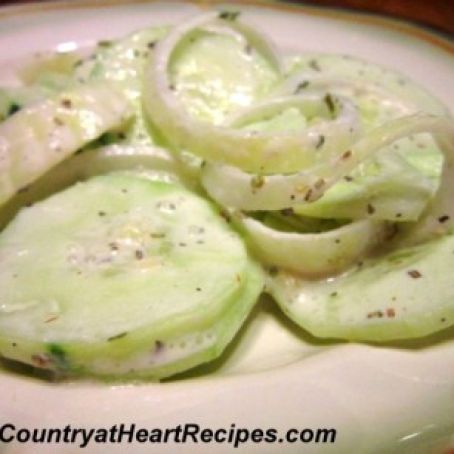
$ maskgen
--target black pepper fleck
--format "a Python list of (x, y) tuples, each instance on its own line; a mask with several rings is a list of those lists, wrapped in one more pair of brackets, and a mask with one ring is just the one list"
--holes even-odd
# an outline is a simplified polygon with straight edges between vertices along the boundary
[(382, 318), (384, 315), (382, 311), (378, 310), (378, 311), (371, 312), (367, 314), (367, 317), (368, 319), (373, 318)]
[(69, 99), (65, 98), (61, 100), (61, 104), (64, 108), (71, 109), (72, 107), (72, 101)]
[(26, 185), (28, 186), (24, 186), (20, 188), (17, 192), (17, 194), (20, 194), (25, 193), (29, 191), (31, 187), (31, 185)]
[(371, 204), (369, 203), (367, 206), (367, 213), (370, 215), (374, 214), (376, 210), (375, 211), (375, 207)]
[(253, 189), (260, 189), (265, 183), (265, 178), (261, 175), (255, 175), (255, 176), (251, 178), (250, 184)]
[(118, 251), (119, 249), (119, 247), (117, 243), (113, 242), (112, 242), (108, 244), (110, 245), (109, 246), (112, 251)]
[(108, 342), (114, 341), (125, 337), (128, 333), (127, 332), (123, 332), (116, 335), (112, 336), (107, 339)]
[(158, 239), (165, 238), (166, 234), (164, 233), (150, 233), (150, 237), (156, 239)]
[(315, 148), (318, 149), (322, 147), (325, 141), (325, 137), (324, 135), (320, 135), (319, 137), (316, 145)]
[(321, 71), (321, 68), (317, 60), (313, 59), (308, 62), (308, 66), (315, 71)]
[(415, 279), (423, 277), (422, 276), (422, 274), (417, 270), (409, 270), (407, 273), (409, 276)]
[(291, 208), (285, 208), (281, 210), (280, 209), (280, 213), (284, 216), (292, 216), (294, 214), (294, 210)]
[(164, 342), (159, 340), (156, 340), (155, 343), (155, 353), (158, 353), (163, 350), (164, 346)]
[(294, 94), (298, 94), (299, 92), (303, 90), (309, 86), (310, 82), (306, 80), (305, 80), (301, 82), (295, 87)]

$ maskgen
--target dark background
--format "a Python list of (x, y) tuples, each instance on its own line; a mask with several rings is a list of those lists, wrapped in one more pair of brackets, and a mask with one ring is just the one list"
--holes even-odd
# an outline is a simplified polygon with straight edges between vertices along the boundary
[[(406, 19), (428, 25), (443, 32), (454, 36), (454, 0), (311, 0), (300, 1), (298, 0), (291, 0), (291, 3), (301, 3), (328, 6), (334, 6), (349, 9), (357, 9)], [(0, 0), (0, 5), (23, 3), (27, 3), (32, 0)]]

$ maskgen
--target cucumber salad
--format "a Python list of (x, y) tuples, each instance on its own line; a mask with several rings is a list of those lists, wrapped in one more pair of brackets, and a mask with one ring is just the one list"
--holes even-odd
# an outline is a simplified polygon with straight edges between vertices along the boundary
[(405, 75), (352, 56), (309, 53), (295, 55), (276, 48), (264, 33), (250, 26), (238, 11), (213, 11), (180, 23), (140, 30), (115, 41), (101, 41), (89, 55), (70, 53), (40, 54), (18, 72), (21, 84), (0, 88), (0, 357), (67, 376), (88, 376), (109, 379), (163, 379), (219, 357), (240, 329), (263, 293), (267, 293), (294, 323), (316, 337), (365, 342), (381, 342), (425, 336), (454, 325), (454, 282), (449, 274), (454, 265), (454, 123), (446, 106)]

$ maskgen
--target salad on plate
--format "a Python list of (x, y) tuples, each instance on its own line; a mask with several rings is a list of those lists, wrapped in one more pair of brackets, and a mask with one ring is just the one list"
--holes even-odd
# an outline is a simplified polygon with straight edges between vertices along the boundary
[(447, 107), (404, 74), (352, 56), (313, 53), (289, 54), (275, 47), (267, 35), (248, 25), (237, 10), (213, 11), (177, 24), (143, 29), (113, 41), (102, 41), (87, 55), (72, 53), (39, 54), (18, 73), (21, 84), (0, 89), (0, 357), (48, 370), (62, 377), (94, 377), (110, 380), (144, 379), (161, 380), (220, 357), (265, 292), (293, 322), (316, 337), (363, 342), (382, 342), (426, 336), (454, 325), (454, 289), (449, 271), (454, 265), (454, 169), (454, 124)]

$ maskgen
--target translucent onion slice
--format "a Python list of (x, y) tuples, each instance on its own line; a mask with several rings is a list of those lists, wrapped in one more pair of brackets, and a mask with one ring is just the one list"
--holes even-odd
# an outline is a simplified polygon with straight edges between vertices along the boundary
[(354, 171), (351, 176), (347, 176), (327, 191), (322, 198), (313, 203), (300, 205), (293, 208), (296, 214), (318, 218), (331, 219), (355, 219), (364, 218), (365, 214), (372, 219), (399, 222), (417, 221), (438, 189), (438, 174), (429, 176), (411, 165), (400, 155), (387, 150), (379, 153), (373, 162), (367, 163)]
[[(337, 148), (333, 139), (324, 144), (325, 140), (318, 131), (319, 126), (313, 130), (309, 129), (300, 133), (266, 133), (234, 129), (227, 126), (215, 126), (208, 123), (195, 120), (184, 109), (172, 87), (169, 76), (169, 67), (172, 56), (179, 44), (190, 37), (193, 31), (208, 24), (220, 22), (243, 34), (262, 54), (267, 56), (279, 72), (280, 63), (271, 46), (256, 32), (238, 21), (222, 21), (218, 15), (210, 14), (176, 28), (157, 45), (153, 60), (146, 71), (145, 96), (146, 110), (153, 121), (176, 147), (186, 149), (207, 160), (217, 161), (238, 167), (244, 170), (261, 173), (292, 172), (314, 165), (320, 157), (319, 152), (325, 147), (330, 150), (342, 148), (342, 134), (339, 134)], [(334, 136), (337, 132), (338, 126), (334, 125)], [(328, 134), (328, 127), (321, 128)]]
[(399, 246), (415, 245), (449, 233), (454, 231), (454, 127), (454, 123), (449, 119), (437, 119), (433, 117), (433, 126), (437, 141), (444, 154), (444, 163), (440, 186), (437, 193), (431, 202), (423, 217), (416, 223), (411, 224), (402, 230), (402, 234), (399, 239)]
[(265, 264), (274, 267), (282, 268), (312, 277), (334, 274), (346, 268), (363, 257), (382, 239), (385, 228), (384, 223), (367, 220), (360, 220), (323, 233), (302, 233), (284, 232), (273, 229), (250, 217), (242, 216), (236, 216), (237, 221), (254, 255)]
[[(321, 197), (327, 190), (361, 163), (368, 159), (385, 147), (400, 139), (413, 134), (427, 132), (435, 135), (444, 134), (450, 126), (449, 120), (427, 114), (416, 114), (397, 119), (376, 128), (361, 139), (351, 149), (343, 151), (341, 155), (332, 159), (325, 164), (290, 175), (281, 174), (265, 176), (249, 174), (233, 167), (207, 163), (202, 170), (202, 183), (209, 195), (222, 205), (250, 211), (259, 210), (277, 210), (313, 202)], [(230, 190), (234, 187), (235, 191)]]
[[(288, 135), (298, 135), (303, 148), (308, 149), (315, 146), (314, 153), (309, 159), (308, 163), (323, 162), (347, 148), (357, 139), (360, 129), (358, 114), (354, 104), (347, 99), (342, 97), (313, 93), (299, 95), (279, 97), (255, 104), (250, 108), (246, 109), (229, 119), (229, 125), (234, 128), (239, 129), (249, 124), (271, 117), (289, 108), (295, 108), (301, 111), (309, 121), (314, 119), (308, 127), (298, 132), (278, 131), (273, 133), (263, 132), (264, 136), (273, 134), (277, 137)], [(252, 128), (251, 133), (258, 134)]]
[(122, 94), (107, 84), (92, 84), (62, 92), (57, 96), (26, 107), (13, 115), (0, 125), (0, 204), (4, 203), (17, 192), (25, 190), (27, 186), (50, 169), (107, 131), (122, 125), (133, 115), (129, 103)]

